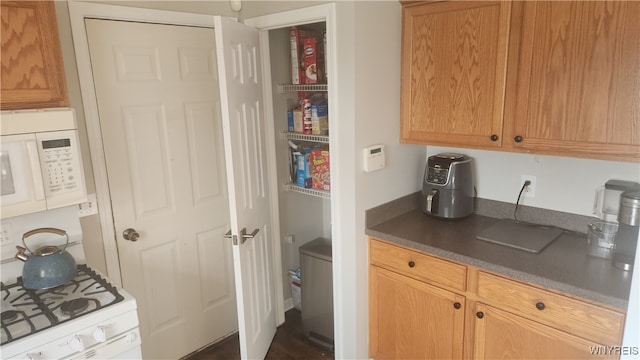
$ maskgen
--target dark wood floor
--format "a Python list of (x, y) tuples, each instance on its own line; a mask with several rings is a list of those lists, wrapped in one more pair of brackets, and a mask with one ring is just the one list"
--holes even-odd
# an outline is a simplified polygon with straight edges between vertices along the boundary
[[(267, 360), (321, 359), (334, 359), (334, 354), (319, 346), (305, 338), (302, 333), (301, 316), (300, 311), (292, 309), (285, 313), (285, 323), (278, 328), (271, 346), (266, 356)], [(240, 359), (239, 338), (236, 334), (225, 339), (183, 359), (184, 360), (231, 360)]]

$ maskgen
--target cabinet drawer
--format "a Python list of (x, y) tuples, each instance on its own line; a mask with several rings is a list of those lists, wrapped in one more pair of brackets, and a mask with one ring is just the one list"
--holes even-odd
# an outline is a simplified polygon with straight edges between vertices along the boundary
[(478, 271), (478, 296), (496, 306), (558, 329), (566, 331), (580, 337), (606, 345), (620, 345), (624, 322), (624, 314), (613, 311), (574, 299), (480, 271)]
[(372, 239), (370, 242), (370, 263), (374, 265), (394, 271), (406, 276), (433, 284), (456, 290), (465, 291), (466, 287), (466, 267), (462, 265), (457, 264), (424, 254)]

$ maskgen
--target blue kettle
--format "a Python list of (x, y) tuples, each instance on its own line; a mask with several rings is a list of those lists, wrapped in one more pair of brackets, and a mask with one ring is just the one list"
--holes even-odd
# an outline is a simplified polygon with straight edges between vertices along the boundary
[[(22, 238), (23, 246), (16, 246), (18, 253), (14, 256), (25, 263), (22, 271), (23, 287), (27, 289), (46, 289), (65, 284), (74, 278), (76, 274), (76, 262), (72, 255), (66, 251), (69, 241), (69, 237), (65, 230), (53, 228), (38, 228), (25, 233)], [(40, 233), (51, 233), (66, 237), (66, 242), (63, 248), (56, 246), (44, 246), (32, 251), (26, 244), (25, 240), (31, 236)], [(24, 252), (28, 250), (30, 254), (29, 256)]]

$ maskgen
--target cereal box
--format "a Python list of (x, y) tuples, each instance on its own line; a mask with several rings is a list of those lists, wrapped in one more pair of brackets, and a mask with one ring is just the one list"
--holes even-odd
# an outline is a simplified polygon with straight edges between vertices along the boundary
[(300, 187), (308, 188), (312, 188), (312, 166), (310, 160), (311, 154), (303, 152), (304, 153), (296, 153), (296, 185)]
[(302, 55), (303, 51), (303, 39), (307, 37), (315, 37), (315, 32), (310, 29), (295, 27), (291, 27), (290, 32), (291, 65), (291, 78), (292, 84), (306, 84), (304, 66)]
[(289, 110), (287, 114), (287, 131), (290, 132), (294, 132), (294, 123), (293, 110)]
[(311, 153), (312, 171), (312, 187), (313, 189), (329, 191), (330, 189), (330, 168), (329, 149), (325, 147), (326, 148), (312, 149)]
[(311, 104), (311, 111), (312, 135), (328, 135), (328, 109), (327, 104)]
[(296, 133), (303, 133), (303, 113), (302, 109), (298, 108), (297, 108), (292, 111), (293, 115), (293, 124), (294, 130), (292, 130)]
[(305, 37), (303, 40), (303, 54), (304, 74), (305, 84), (315, 84), (322, 83), (322, 64), (320, 63), (321, 59), (319, 51), (318, 42), (315, 37)]

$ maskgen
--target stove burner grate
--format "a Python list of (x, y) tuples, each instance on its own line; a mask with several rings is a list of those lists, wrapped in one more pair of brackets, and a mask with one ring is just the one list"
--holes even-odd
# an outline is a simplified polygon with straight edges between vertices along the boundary
[(62, 312), (62, 314), (70, 316), (74, 316), (86, 310), (89, 306), (89, 299), (83, 298), (79, 298), (71, 300), (65, 301), (61, 304), (60, 308)]

